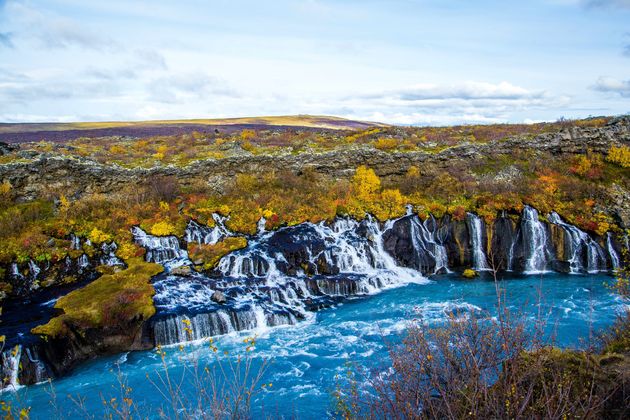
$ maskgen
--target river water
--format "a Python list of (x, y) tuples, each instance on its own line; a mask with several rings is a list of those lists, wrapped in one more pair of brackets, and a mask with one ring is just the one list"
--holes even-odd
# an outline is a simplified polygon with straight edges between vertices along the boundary
[[(256, 348), (252, 351), (254, 371), (263, 359), (271, 361), (260, 383), (273, 384), (257, 392), (252, 401), (254, 416), (314, 418), (325, 418), (332, 409), (332, 393), (351, 363), (366, 369), (386, 369), (388, 365), (388, 345), (399, 341), (407, 325), (419, 317), (430, 323), (438, 323), (453, 313), (463, 314), (474, 309), (491, 318), (497, 314), (495, 284), (489, 277), (465, 280), (455, 274), (435, 276), (426, 284), (412, 283), (371, 295), (356, 298), (309, 315), (306, 320), (293, 325), (230, 334), (214, 339), (218, 352), (212, 351), (206, 340), (190, 343), (182, 349), (177, 345), (164, 348), (164, 359), (172, 378), (180, 378), (185, 366), (190, 366), (194, 361), (216, 367), (219, 357), (223, 366), (246, 353), (244, 338), (256, 335)], [(563, 347), (583, 347), (590, 344), (597, 332), (610, 325), (623, 307), (621, 300), (604, 285), (612, 280), (607, 275), (578, 275), (548, 274), (532, 276), (519, 276), (505, 273), (500, 284), (506, 291), (506, 300), (511, 311), (521, 313), (534, 323), (540, 316), (545, 320), (548, 339)], [(84, 408), (99, 419), (104, 413), (103, 399), (121, 398), (116, 371), (121, 373), (131, 390), (130, 395), (141, 416), (157, 417), (160, 407), (168, 407), (168, 401), (151, 382), (159, 381), (157, 374), (163, 370), (162, 360), (156, 351), (140, 351), (96, 360), (82, 365), (70, 375), (53, 382), (54, 398), (49, 384), (25, 387), (14, 393), (5, 393), (2, 397), (13, 401), (14, 406), (31, 406), (31, 418), (42, 419), (58, 416), (69, 417), (85, 416), (72, 400), (83, 399)], [(194, 390), (185, 376), (183, 390), (192, 397)]]

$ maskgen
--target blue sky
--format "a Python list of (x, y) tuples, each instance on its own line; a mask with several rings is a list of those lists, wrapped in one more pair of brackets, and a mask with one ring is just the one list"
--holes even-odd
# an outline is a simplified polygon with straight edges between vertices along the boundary
[(300, 114), (325, 114), (403, 124), (438, 124), (492, 122), (523, 122), (630, 113), (630, 0), (530, 0), (526, 1), (414, 0), (378, 0), (170, 1), (0, 0), (0, 122), (130, 120)]

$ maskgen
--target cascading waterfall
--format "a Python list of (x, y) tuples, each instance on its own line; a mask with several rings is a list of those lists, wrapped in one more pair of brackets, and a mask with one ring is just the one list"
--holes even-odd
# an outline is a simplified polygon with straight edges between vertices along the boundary
[(612, 240), (612, 236), (610, 232), (608, 232), (607, 235), (606, 242), (607, 250), (611, 259), (612, 269), (615, 270), (619, 269), (621, 266), (619, 255), (617, 253), (613, 245)]
[(77, 263), (79, 270), (80, 271), (90, 266), (89, 260), (86, 254), (83, 254), (78, 258)]
[(261, 217), (257, 223), (257, 234), (260, 235), (266, 232), (266, 221), (265, 217), (262, 217), (261, 215)]
[[(331, 224), (305, 223), (272, 231), (264, 230), (264, 218), (260, 218), (258, 233), (248, 239), (248, 245), (221, 258), (211, 277), (196, 272), (186, 276), (173, 276), (166, 273), (153, 282), (156, 292), (154, 299), (158, 313), (152, 321), (155, 344), (170, 344), (238, 331), (293, 324), (312, 315), (310, 311), (333, 303), (348, 296), (374, 293), (380, 290), (410, 282), (427, 282), (418, 270), (399, 266), (384, 246), (383, 233), (391, 235), (398, 222), (404, 223), (408, 220), (413, 251), (424, 257), (415, 261), (430, 260), (435, 273), (448, 268), (444, 234), (448, 235), (448, 229), (439, 229), (435, 219), (429, 218), (423, 222), (415, 215), (409, 214), (402, 218), (388, 221), (383, 225), (369, 216), (362, 221), (339, 217)], [(525, 272), (543, 272), (550, 262), (549, 247), (551, 243), (536, 210), (526, 206), (521, 219), (519, 235), (519, 254), (524, 259)], [(186, 252), (181, 250), (176, 237), (156, 237), (147, 234), (139, 228), (133, 228), (136, 241), (147, 248), (147, 259), (171, 267), (176, 263), (189, 263)], [(475, 270), (488, 269), (484, 244), (484, 225), (482, 220), (473, 214), (467, 214), (467, 220)], [(219, 219), (213, 229), (191, 222), (187, 228), (186, 239), (209, 244), (231, 234)], [(599, 266), (601, 256), (591, 244), (593, 259), (589, 267)], [(589, 236), (578, 230), (566, 227), (574, 234)], [(510, 252), (510, 260), (514, 259), (514, 243)], [(582, 242), (590, 243), (581, 235)]]
[(472, 213), (467, 213), (466, 219), (468, 228), (469, 228), (471, 244), (473, 252), (472, 256), (473, 258), (473, 269), (479, 271), (485, 271), (490, 270), (488, 263), (486, 254), (484, 250), (483, 236), (484, 224), (482, 220), (476, 215)]
[(177, 236), (156, 236), (150, 235), (137, 226), (132, 228), (132, 233), (137, 244), (145, 248), (147, 252), (145, 257), (146, 261), (163, 264), (167, 270), (184, 264), (189, 263), (187, 251), (181, 249)]
[(72, 234), (70, 235), (71, 245), (71, 249), (76, 250), (80, 250), (81, 248), (80, 242), (80, 238), (74, 234)]
[[(399, 267), (383, 247), (382, 233), (391, 227), (391, 221), (382, 229), (377, 221), (370, 218), (360, 222), (349, 219), (338, 219), (332, 225), (307, 223), (270, 232), (262, 231), (249, 241), (248, 247), (223, 257), (215, 269), (223, 276), (219, 279), (196, 274), (186, 278), (169, 276), (155, 282), (156, 294), (154, 299), (159, 313), (153, 323), (155, 344), (170, 344), (238, 331), (264, 328), (270, 326), (295, 324), (298, 320), (311, 317), (306, 305), (315, 305), (351, 295), (373, 293), (381, 289), (413, 281), (426, 282), (425, 278), (416, 270)], [(223, 305), (211, 301), (216, 289), (236, 298)], [(309, 266), (311, 276), (307, 275), (300, 264)]]
[(17, 263), (12, 263), (11, 266), (11, 276), (16, 279), (24, 279), (24, 277), (22, 273), (20, 272), (19, 267)]
[(226, 237), (234, 235), (227, 229), (225, 225), (226, 218), (215, 213), (212, 215), (215, 225), (214, 227), (204, 226), (192, 220), (188, 224), (185, 231), (185, 238), (186, 242), (195, 242), (203, 244), (215, 244)]
[(35, 383), (40, 383), (48, 379), (49, 379), (48, 373), (45, 364), (40, 360), (36, 350), (34, 350), (30, 347), (26, 347), (25, 352), (28, 358), (29, 363), (34, 366), (34, 373)]
[(101, 246), (102, 256), (99, 262), (103, 265), (113, 266), (120, 265), (125, 265), (115, 254), (118, 247), (116, 243), (113, 241), (109, 243), (103, 243)]
[(22, 349), (21, 345), (17, 345), (11, 349), (5, 350), (2, 354), (2, 372), (4, 377), (2, 379), (6, 381), (4, 385), (4, 389), (10, 389), (15, 390), (20, 386), (18, 378), (19, 377), (20, 361)]
[(605, 253), (601, 246), (590, 237), (587, 233), (572, 225), (565, 223), (556, 212), (552, 212), (548, 218), (549, 222), (559, 226), (565, 231), (568, 236), (569, 240), (567, 244), (568, 248), (570, 271), (572, 273), (580, 273), (586, 271), (590, 273), (606, 270), (606, 258)]
[(29, 276), (33, 279), (36, 279), (41, 271), (41, 270), (37, 264), (31, 259), (28, 263), (29, 272)]
[(529, 206), (524, 206), (521, 224), (521, 232), (523, 239), (523, 245), (525, 252), (525, 268), (524, 272), (527, 274), (546, 273), (549, 259), (548, 254), (548, 242), (547, 233), (544, 224), (538, 218), (538, 211)]
[(435, 262), (434, 273), (438, 273), (443, 270), (449, 273), (448, 264), (448, 258), (446, 248), (440, 243), (438, 243), (438, 234), (437, 224), (432, 216), (423, 223), (420, 220), (418, 216), (413, 216), (410, 221), (410, 234), (415, 252), (418, 254), (428, 254)]

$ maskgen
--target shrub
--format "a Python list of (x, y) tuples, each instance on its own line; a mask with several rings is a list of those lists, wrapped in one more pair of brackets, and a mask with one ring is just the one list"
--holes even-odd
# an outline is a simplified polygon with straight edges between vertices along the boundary
[(96, 245), (101, 244), (101, 243), (110, 241), (112, 239), (110, 234), (108, 234), (102, 231), (97, 228), (93, 228), (90, 233), (88, 237), (88, 238), (92, 243)]
[(607, 160), (610, 162), (615, 163), (624, 168), (630, 168), (630, 147), (623, 145), (618, 147), (612, 146), (608, 153)]
[(397, 148), (398, 146), (398, 140), (394, 138), (385, 138), (381, 137), (374, 143), (374, 147), (380, 150), (388, 151), (389, 150), (393, 150)]
[(364, 166), (358, 166), (353, 179), (353, 188), (358, 198), (364, 200), (369, 200), (380, 190), (381, 182), (379, 178), (373, 170)]
[(172, 224), (167, 221), (159, 221), (151, 226), (150, 232), (152, 235), (161, 236), (174, 235), (176, 232), (176, 228)]

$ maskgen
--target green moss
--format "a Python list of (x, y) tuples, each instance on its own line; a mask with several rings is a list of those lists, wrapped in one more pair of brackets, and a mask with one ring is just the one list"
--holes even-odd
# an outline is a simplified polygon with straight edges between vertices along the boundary
[(133, 258), (128, 261), (129, 267), (125, 270), (111, 274), (106, 274), (81, 289), (76, 290), (61, 298), (57, 301), (55, 308), (62, 311), (62, 314), (52, 319), (46, 324), (33, 328), (32, 333), (52, 337), (65, 336), (69, 327), (81, 329), (114, 327), (127, 324), (135, 320), (145, 320), (151, 317), (155, 312), (152, 298), (155, 292), (150, 281), (151, 277), (163, 271), (163, 267), (157, 264), (145, 262), (139, 258)]
[(192, 261), (199, 265), (203, 265), (203, 268), (207, 270), (214, 268), (221, 258), (225, 255), (236, 250), (241, 249), (247, 246), (247, 240), (242, 237), (228, 237), (223, 240), (215, 244), (211, 245), (191, 243), (189, 247), (189, 255)]

